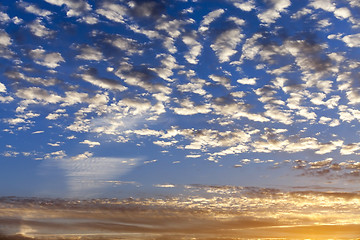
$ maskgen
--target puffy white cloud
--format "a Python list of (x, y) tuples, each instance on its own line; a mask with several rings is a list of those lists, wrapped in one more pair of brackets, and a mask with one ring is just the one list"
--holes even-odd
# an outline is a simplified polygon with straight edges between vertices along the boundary
[(9, 35), (3, 30), (0, 30), (0, 46), (1, 48), (6, 47), (10, 45), (11, 45), (11, 39)]
[(60, 150), (58, 151), (45, 154), (44, 159), (62, 159), (66, 157), (67, 155), (65, 151), (64, 150)]
[(84, 141), (78, 143), (89, 145), (90, 148), (97, 146), (100, 146), (101, 145), (100, 142), (92, 141), (88, 140), (84, 140)]
[(150, 69), (146, 68), (136, 69), (131, 65), (127, 63), (123, 63), (121, 67), (115, 72), (115, 75), (124, 80), (127, 84), (140, 87), (150, 92), (155, 93), (159, 93), (159, 92), (163, 93), (168, 94), (172, 92), (171, 88), (161, 83), (153, 82), (154, 78), (153, 74), (155, 73)]
[(289, 125), (293, 123), (293, 118), (290, 112), (285, 111), (278, 107), (270, 104), (266, 104), (264, 107), (266, 110), (264, 114), (266, 116), (276, 121)]
[(200, 95), (204, 95), (207, 93), (203, 88), (206, 83), (206, 81), (202, 79), (191, 79), (191, 82), (184, 84), (178, 85), (177, 88), (180, 91), (186, 93), (184, 92), (188, 92), (195, 93)]
[(104, 56), (103, 56), (102, 52), (95, 48), (88, 45), (83, 45), (85, 46), (79, 46), (78, 49), (79, 49), (81, 53), (80, 54), (76, 56), (76, 58), (86, 60), (100, 61), (104, 60)]
[(3, 12), (0, 12), (0, 22), (5, 23), (7, 23), (11, 20), (8, 14)]
[(87, 151), (81, 154), (79, 154), (73, 157), (71, 157), (71, 159), (76, 161), (77, 160), (83, 160), (89, 158), (93, 156), (93, 153)]
[(112, 2), (106, 1), (102, 2), (102, 3), (101, 7), (96, 10), (97, 13), (115, 22), (124, 23), (124, 18), (126, 17), (127, 13), (127, 8), (122, 5), (117, 4)]
[(221, 76), (213, 75), (214, 74), (210, 75), (209, 74), (209, 78), (213, 80), (215, 82), (219, 84), (224, 86), (226, 89), (230, 90), (234, 87), (232, 86), (231, 85), (231, 80), (229, 78)]
[(49, 29), (43, 25), (41, 20), (39, 19), (37, 19), (27, 25), (31, 33), (38, 37), (43, 38), (50, 38), (54, 36), (55, 32), (55, 31)]
[(0, 81), (0, 92), (6, 92), (6, 86), (2, 83)]
[(342, 41), (344, 41), (348, 47), (360, 47), (360, 32), (359, 34), (347, 35), (342, 38)]
[(151, 70), (158, 74), (159, 77), (167, 81), (172, 82), (174, 81), (170, 78), (173, 74), (173, 69), (181, 68), (182, 67), (178, 65), (176, 59), (172, 55), (166, 54), (162, 54), (157, 56), (159, 59), (160, 57), (162, 58), (161, 63), (162, 66), (157, 68), (150, 68), (150, 70)]
[(348, 155), (355, 154), (359, 149), (360, 151), (360, 145), (357, 143), (352, 143), (350, 144), (346, 144), (342, 145), (342, 147), (340, 151), (341, 154), (344, 155)]
[(126, 38), (119, 35), (115, 35), (113, 36), (105, 37), (104, 42), (110, 43), (113, 46), (121, 50), (126, 52), (128, 55), (137, 54), (141, 54), (144, 52), (143, 51), (140, 46), (136, 40), (130, 38)]
[(37, 6), (35, 4), (31, 4), (20, 0), (18, 3), (20, 7), (22, 7), (26, 11), (33, 14), (43, 17), (48, 17), (52, 15), (53, 14), (52, 12), (47, 10), (41, 9)]
[(124, 91), (128, 88), (119, 83), (119, 81), (111, 79), (106, 78), (102, 78), (98, 76), (97, 75), (97, 71), (94, 69), (90, 69), (86, 71), (85, 72), (85, 73), (79, 75), (83, 80), (88, 82), (94, 85), (105, 89), (121, 91)]
[(345, 19), (351, 17), (351, 13), (349, 9), (345, 7), (341, 7), (343, 8), (339, 8), (334, 11), (335, 16), (340, 19)]
[(65, 5), (66, 6), (67, 14), (68, 17), (80, 16), (87, 12), (91, 10), (91, 6), (86, 2), (88, 1), (80, 0), (44, 0), (47, 2), (54, 5), (59, 6)]
[(240, 78), (242, 79), (238, 79), (237, 82), (241, 84), (248, 85), (255, 85), (257, 80), (259, 79), (257, 78)]
[(335, 11), (336, 7), (335, 2), (334, 4), (332, 0), (312, 0), (309, 5), (309, 6), (314, 8), (317, 9), (322, 9), (326, 11), (333, 12)]
[(256, 7), (254, 0), (228, 0), (233, 3), (234, 6), (242, 10), (243, 11), (249, 12), (255, 9)]
[(188, 99), (186, 99), (180, 102), (181, 107), (179, 108), (173, 108), (174, 112), (179, 115), (188, 115), (201, 114), (205, 114), (211, 112), (211, 109), (209, 104), (201, 105), (194, 105), (196, 104)]
[(280, 18), (282, 12), (286, 11), (286, 7), (287, 9), (291, 4), (290, 0), (269, 0), (267, 1), (270, 6), (271, 7), (257, 15), (261, 22), (262, 22), (265, 24), (270, 24), (275, 22), (277, 20), (276, 19)]
[(37, 85), (49, 86), (53, 86), (59, 83), (59, 82), (60, 81), (55, 78), (51, 78), (35, 77), (31, 77), (24, 74), (20, 72), (16, 71), (10, 71), (10, 70), (5, 73), (5, 76), (14, 81), (17, 82), (20, 80), (24, 80), (30, 83)]
[(225, 12), (224, 9), (218, 9), (209, 13), (205, 16), (204, 16), (202, 21), (201, 22), (199, 27), (199, 31), (202, 33), (206, 32), (209, 28), (209, 26), (212, 22), (218, 18)]
[(40, 65), (45, 66), (49, 68), (55, 68), (59, 66), (61, 62), (65, 62), (65, 61), (61, 55), (61, 54), (57, 52), (47, 53), (46, 52), (44, 49), (38, 48), (40, 49), (35, 49), (30, 51), (29, 53), (30, 57), (34, 60), (34, 62)]
[(230, 57), (236, 53), (237, 53), (236, 47), (241, 41), (244, 36), (238, 28), (234, 29), (227, 30), (223, 32), (218, 36), (213, 44), (211, 44), (211, 47), (215, 52), (219, 59), (220, 63), (226, 62), (230, 60)]
[(250, 60), (254, 59), (261, 49), (261, 47), (258, 43), (257, 45), (258, 40), (262, 38), (262, 34), (258, 33), (256, 33), (251, 37), (246, 39), (246, 40), (242, 47), (242, 54), (240, 58), (240, 63), (242, 63), (244, 59), (248, 59)]
[(18, 89), (16, 92), (16, 96), (17, 96), (26, 100), (36, 100), (40, 102), (38, 103), (46, 104), (50, 103), (53, 104), (58, 103), (63, 100), (62, 99), (61, 97), (53, 93), (47, 91), (47, 90), (36, 87), (28, 87), (30, 88)]
[(184, 35), (182, 38), (182, 40), (189, 48), (189, 52), (184, 55), (184, 57), (188, 62), (192, 64), (196, 64), (198, 63), (198, 59), (197, 58), (201, 53), (202, 49), (202, 45), (197, 41), (196, 40), (195, 36), (188, 35)]

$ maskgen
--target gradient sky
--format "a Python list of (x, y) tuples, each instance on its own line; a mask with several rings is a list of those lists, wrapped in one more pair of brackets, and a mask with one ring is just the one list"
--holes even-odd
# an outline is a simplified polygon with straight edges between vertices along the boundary
[(173, 0), (169, 1), (81, 0), (19, 0), (0, 2), (0, 177), (0, 195), (51, 197), (139, 197), (182, 194), (190, 184), (241, 186), (294, 190), (355, 191), (359, 185), (360, 164), (358, 160), (360, 151), (359, 131), (360, 111), (359, 57), (360, 49), (360, 2), (355, 0), (332, 1), (328, 0), (295, 1), (285, 0)]

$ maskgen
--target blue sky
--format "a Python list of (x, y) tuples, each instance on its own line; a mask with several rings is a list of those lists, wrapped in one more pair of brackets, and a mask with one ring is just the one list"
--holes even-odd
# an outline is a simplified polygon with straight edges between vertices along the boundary
[(326, 189), (350, 191), (357, 189), (360, 166), (358, 159), (360, 147), (358, 125), (360, 118), (359, 76), (360, 18), (360, 4), (353, 0), (336, 1), (326, 0), (297, 1), (283, 0), (246, 1), (238, 0), (214, 1), (177, 0), (169, 1), (62, 0), (25, 1), (20, 0), (0, 3), (0, 95), (1, 113), (0, 156), (0, 195), (35, 196), (80, 196), (84, 197), (111, 196), (119, 197), (182, 193), (184, 186), (191, 184), (271, 187), (285, 189)]

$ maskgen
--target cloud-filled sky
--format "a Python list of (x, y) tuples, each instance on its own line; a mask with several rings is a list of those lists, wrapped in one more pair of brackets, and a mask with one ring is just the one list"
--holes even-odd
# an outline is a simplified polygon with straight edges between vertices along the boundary
[(189, 184), (251, 186), (289, 190), (297, 187), (347, 191), (357, 190), (360, 165), (358, 158), (360, 151), (359, 131), (360, 111), (359, 59), (360, 37), (360, 2), (352, 0), (335, 1), (327, 0), (293, 1), (287, 0), (227, 0), (222, 1), (188, 0), (136, 0), (132, 1), (114, 0), (17, 0), (0, 3), (0, 92), (1, 116), (0, 155), (1, 195), (60, 197), (112, 197), (145, 196), (178, 192), (170, 188)]

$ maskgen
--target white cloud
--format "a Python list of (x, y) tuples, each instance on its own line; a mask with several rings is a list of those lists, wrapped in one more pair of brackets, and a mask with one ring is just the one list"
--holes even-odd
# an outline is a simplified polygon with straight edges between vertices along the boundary
[(184, 35), (182, 39), (182, 40), (189, 48), (189, 52), (184, 55), (184, 57), (189, 63), (193, 64), (197, 64), (198, 62), (198, 61), (197, 57), (201, 54), (202, 46), (197, 40), (196, 42), (195, 36), (185, 35)]
[(84, 73), (79, 75), (83, 80), (88, 82), (94, 85), (105, 89), (121, 91), (124, 91), (128, 88), (119, 83), (119, 81), (111, 79), (98, 77), (97, 74), (97, 72), (90, 69)]
[(3, 12), (0, 12), (0, 22), (5, 23), (7, 23), (11, 20), (8, 14)]
[(256, 8), (256, 6), (254, 0), (228, 0), (233, 3), (234, 6), (242, 10), (243, 11), (249, 12)]
[(79, 46), (78, 49), (79, 49), (81, 53), (80, 54), (76, 56), (76, 58), (86, 60), (100, 61), (104, 60), (104, 56), (103, 56), (102, 52), (101, 52), (95, 48), (88, 45), (84, 45), (86, 46)]
[(351, 17), (351, 13), (349, 9), (345, 7), (341, 7), (343, 8), (339, 8), (334, 11), (335, 16), (340, 19), (345, 19)]
[(188, 99), (185, 99), (180, 102), (181, 107), (179, 108), (173, 108), (174, 112), (179, 115), (188, 115), (201, 114), (205, 114), (211, 112), (211, 109), (209, 104), (199, 105), (194, 105), (196, 104)]
[(209, 78), (213, 80), (215, 82), (219, 84), (224, 86), (226, 89), (230, 90), (234, 87), (231, 86), (231, 80), (229, 78), (221, 76), (213, 75), (214, 74), (210, 75), (209, 74)]
[(335, 11), (336, 7), (332, 0), (312, 0), (309, 5), (309, 6), (314, 8), (317, 9), (322, 9), (326, 11), (333, 12)]
[(127, 13), (127, 8), (121, 5), (106, 1), (102, 3), (101, 8), (100, 8), (95, 11), (99, 14), (104, 16), (110, 20), (114, 21), (115, 22), (124, 23), (124, 18), (126, 17)]
[(89, 158), (93, 156), (93, 153), (87, 151), (81, 154), (79, 154), (73, 157), (71, 157), (71, 159), (76, 161), (77, 160), (83, 160)]
[(100, 146), (101, 145), (100, 142), (97, 142), (88, 140), (84, 140), (84, 141), (78, 143), (90, 145), (88, 146), (91, 148), (95, 146)]
[(140, 45), (138, 44), (136, 40), (130, 38), (126, 38), (119, 35), (114, 35), (116, 36), (109, 37), (104, 39), (105, 42), (109, 43), (113, 46), (121, 50), (126, 52), (128, 55), (137, 54), (142, 54), (143, 52), (144, 51), (140, 49)]
[(35, 49), (30, 51), (29, 54), (34, 61), (36, 63), (40, 65), (45, 66), (49, 68), (55, 68), (59, 66), (61, 62), (65, 62), (65, 61), (59, 52), (46, 53), (44, 49), (38, 48), (40, 49)]
[(206, 32), (209, 28), (209, 26), (213, 21), (221, 16), (225, 11), (222, 9), (218, 9), (209, 13), (205, 16), (203, 18), (202, 22), (200, 24), (199, 31), (202, 33)]
[(47, 28), (43, 25), (42, 26), (42, 21), (39, 19), (37, 19), (27, 25), (31, 33), (38, 37), (43, 38), (49, 38), (54, 36), (55, 33), (56, 32)]
[(157, 184), (155, 185), (154, 186), (154, 187), (161, 188), (175, 188), (175, 185), (171, 184)]
[(360, 32), (359, 34), (347, 35), (342, 38), (342, 41), (344, 41), (348, 47), (360, 47)]
[(47, 2), (54, 5), (59, 6), (65, 5), (66, 6), (67, 14), (68, 17), (80, 16), (87, 12), (91, 10), (91, 7), (86, 1), (82, 0), (44, 0)]
[(11, 45), (11, 40), (10, 36), (5, 32), (6, 31), (0, 30), (0, 48), (6, 47), (10, 45)]
[(268, 3), (272, 6), (265, 11), (259, 14), (258, 15), (258, 19), (259, 17), (260, 21), (266, 24), (270, 24), (275, 22), (276, 20), (277, 19), (281, 17), (281, 15), (279, 15), (287, 9), (291, 4), (290, 0), (268, 0)]
[(62, 98), (59, 96), (53, 93), (47, 91), (47, 90), (36, 87), (28, 87), (30, 88), (18, 89), (16, 92), (16, 96), (28, 100), (37, 100), (41, 103), (46, 104), (51, 103), (53, 104), (62, 101)]
[(244, 36), (241, 32), (240, 29), (231, 29), (223, 32), (218, 36), (213, 44), (211, 44), (211, 47), (215, 52), (219, 59), (220, 63), (226, 62), (230, 60), (230, 57), (236, 53), (237, 53), (236, 47), (241, 41)]
[(293, 117), (290, 113), (290, 112), (285, 111), (276, 106), (270, 104), (266, 104), (264, 107), (266, 110), (264, 114), (266, 116), (281, 123), (289, 125), (293, 123)]
[(341, 154), (344, 155), (348, 155), (355, 154), (359, 149), (360, 151), (360, 145), (357, 143), (353, 143), (349, 144), (343, 145), (340, 151)]
[(43, 17), (48, 17), (52, 15), (53, 13), (47, 10), (41, 9), (35, 5), (33, 4), (28, 3), (21, 0), (18, 3), (20, 7), (22, 7), (26, 11), (33, 14)]
[(2, 93), (6, 92), (6, 86), (2, 83), (0, 81), (0, 92), (4, 92)]
[(256, 85), (256, 80), (257, 82), (258, 78), (241, 78), (243, 79), (238, 79), (237, 82), (241, 84), (248, 85)]

